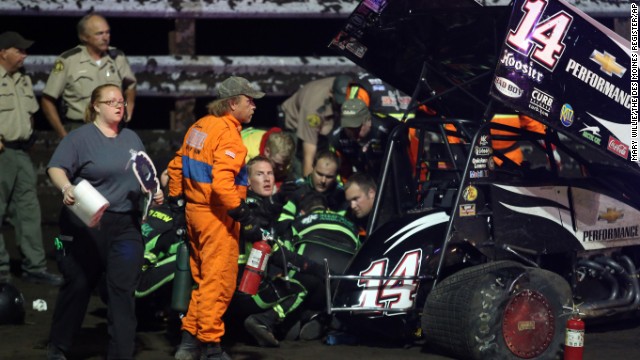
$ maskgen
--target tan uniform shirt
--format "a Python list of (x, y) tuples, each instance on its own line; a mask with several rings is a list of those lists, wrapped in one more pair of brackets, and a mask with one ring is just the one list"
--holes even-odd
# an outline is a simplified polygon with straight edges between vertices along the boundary
[(87, 106), (92, 92), (97, 86), (108, 83), (122, 87), (122, 83), (126, 80), (127, 87), (135, 86), (136, 79), (124, 54), (120, 51), (111, 47), (106, 55), (100, 59), (99, 64), (91, 58), (85, 46), (80, 45), (60, 55), (56, 61), (47, 81), (43, 93), (57, 100), (61, 95), (66, 105), (66, 111), (65, 115), (68, 120), (82, 121)]
[(282, 103), (281, 107), (285, 115), (285, 127), (289, 130), (295, 131), (298, 138), (305, 142), (317, 145), (318, 139), (318, 134), (328, 135), (334, 127), (334, 115), (331, 103), (331, 93), (334, 77), (321, 79), (312, 81), (308, 83)]
[(32, 115), (39, 110), (39, 106), (34, 93), (30, 76), (17, 72), (10, 76), (1, 65), (0, 67), (0, 133), (4, 138), (5, 141), (21, 141), (28, 140), (33, 131), (31, 120)]

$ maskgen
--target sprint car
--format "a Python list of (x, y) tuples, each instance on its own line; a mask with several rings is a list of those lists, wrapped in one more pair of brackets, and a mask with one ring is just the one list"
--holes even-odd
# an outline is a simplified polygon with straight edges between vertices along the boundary
[[(330, 46), (370, 72), (412, 96), (413, 108), (423, 104), (437, 111), (437, 116), (418, 115), (398, 125), (392, 132), (378, 183), (378, 192), (367, 228), (369, 236), (343, 275), (327, 275), (328, 282), (339, 282), (333, 294), (327, 284), (328, 310), (360, 335), (409, 336), (420, 332), (427, 347), (462, 359), (554, 359), (562, 354), (565, 338), (565, 324), (570, 316), (602, 320), (636, 316), (640, 303), (638, 271), (640, 264), (640, 168), (637, 162), (637, 123), (631, 121), (632, 108), (637, 112), (637, 101), (628, 90), (632, 80), (630, 43), (563, 0), (518, 0), (506, 5), (480, 1), (364, 0), (356, 8)], [(524, 114), (546, 125), (544, 134), (489, 121), (498, 113)], [(516, 141), (526, 160), (519, 164), (491, 145), (496, 141)], [(411, 135), (419, 145), (412, 147)]]

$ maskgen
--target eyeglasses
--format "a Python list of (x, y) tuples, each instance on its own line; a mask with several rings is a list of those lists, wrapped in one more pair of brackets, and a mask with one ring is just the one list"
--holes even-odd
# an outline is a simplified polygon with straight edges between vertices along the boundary
[(105, 104), (112, 108), (123, 107), (127, 107), (127, 102), (125, 101), (108, 100), (106, 101), (98, 101), (98, 103)]

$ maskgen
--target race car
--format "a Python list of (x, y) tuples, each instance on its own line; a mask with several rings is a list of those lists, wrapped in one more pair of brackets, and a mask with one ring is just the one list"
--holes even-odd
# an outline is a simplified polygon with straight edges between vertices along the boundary
[[(491, 2), (472, 1), (362, 0), (330, 46), (359, 65), (413, 97), (413, 110), (424, 104), (437, 111), (437, 116), (418, 116), (400, 124), (393, 130), (378, 182), (379, 187), (367, 231), (369, 236), (343, 275), (327, 275), (328, 283), (339, 281), (335, 293), (328, 292), (328, 310), (360, 336), (411, 337), (420, 332), (428, 347), (462, 359), (553, 359), (563, 352), (567, 318), (610, 320), (636, 315), (640, 305), (638, 270), (640, 263), (640, 168), (637, 161), (637, 124), (631, 121), (632, 108), (637, 113), (637, 97), (628, 91), (632, 80), (630, 43), (563, 0), (516, 0), (509, 6), (486, 6)], [(534, 119), (545, 125), (541, 133), (492, 121), (498, 113)], [(507, 155), (514, 147), (498, 149), (496, 142), (514, 142), (526, 160), (514, 161)]]

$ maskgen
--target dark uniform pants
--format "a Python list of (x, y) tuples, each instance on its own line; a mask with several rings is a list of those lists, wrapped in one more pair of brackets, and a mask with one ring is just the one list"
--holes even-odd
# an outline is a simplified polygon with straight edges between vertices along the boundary
[(135, 302), (134, 293), (140, 278), (143, 261), (144, 246), (140, 231), (140, 223), (136, 214), (128, 214), (105, 212), (98, 227), (89, 229), (74, 215), (64, 207), (61, 215), (60, 224), (62, 234), (73, 236), (73, 240), (64, 249), (64, 253), (59, 254), (58, 263), (60, 271), (64, 276), (65, 281), (59, 292), (54, 312), (50, 338), (51, 343), (66, 351), (70, 349), (74, 338), (82, 324), (92, 292), (105, 272), (106, 281), (108, 312), (108, 330), (109, 336), (108, 359), (133, 359), (136, 325)]
[[(36, 174), (28, 153), (22, 150), (6, 148), (0, 154), (0, 223), (8, 211), (10, 221), (15, 229), (15, 235), (16, 243), (23, 255), (22, 270), (29, 272), (37, 272), (45, 269), (46, 262), (42, 239), (41, 222), (41, 213), (37, 195)], [(0, 270), (9, 271), (9, 256), (2, 236), (0, 233)]]

